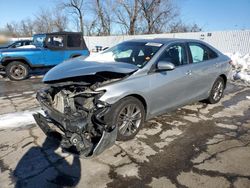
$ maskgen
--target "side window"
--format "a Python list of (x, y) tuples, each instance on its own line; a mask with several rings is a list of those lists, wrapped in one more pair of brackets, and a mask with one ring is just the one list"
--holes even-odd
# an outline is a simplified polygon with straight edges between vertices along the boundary
[(26, 45), (30, 45), (31, 43), (27, 41), (23, 44)]
[(67, 40), (67, 46), (70, 48), (77, 48), (78, 46), (78, 49), (81, 45), (81, 35), (68, 35)]
[(118, 59), (123, 58), (127, 58), (131, 57), (132, 51), (132, 49), (126, 49), (128, 50), (121, 51), (115, 54), (115, 58)]
[(185, 48), (182, 44), (178, 44), (174, 45), (166, 49), (166, 50), (161, 56), (159, 60), (160, 61), (165, 61), (173, 63), (176, 66), (184, 65), (188, 63), (187, 61), (187, 57), (186, 53)]
[(12, 47), (14, 48), (17, 48), (22, 46), (22, 43), (20, 42), (15, 43)]
[(35, 36), (34, 35), (33, 42), (32, 42), (35, 46), (39, 47), (43, 47), (45, 42), (45, 36), (43, 35), (39, 36), (39, 35)]
[(208, 60), (212, 59), (217, 57), (217, 54), (213, 51), (207, 47), (201, 44), (195, 43), (190, 43), (189, 46), (193, 62), (193, 63), (197, 63)]
[(50, 36), (47, 40), (47, 45), (48, 43), (49, 47), (56, 48), (62, 48), (64, 47), (63, 36)]
[(139, 57), (144, 57), (145, 55), (143, 51), (141, 50), (140, 49), (138, 56)]

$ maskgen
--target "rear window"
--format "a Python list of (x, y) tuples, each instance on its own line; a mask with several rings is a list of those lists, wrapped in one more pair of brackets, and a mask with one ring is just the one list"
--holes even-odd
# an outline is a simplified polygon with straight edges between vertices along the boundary
[(217, 58), (215, 57), (219, 57), (218, 56), (213, 50), (202, 44), (198, 43), (189, 43), (189, 46), (193, 62), (193, 63), (197, 63), (212, 59)]
[(67, 42), (67, 46), (70, 48), (80, 47), (81, 45), (81, 35), (68, 35)]

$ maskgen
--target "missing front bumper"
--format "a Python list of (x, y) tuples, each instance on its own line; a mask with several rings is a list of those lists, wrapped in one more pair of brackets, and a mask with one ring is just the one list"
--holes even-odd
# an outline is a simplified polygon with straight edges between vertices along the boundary
[[(33, 114), (33, 116), (37, 124), (41, 129), (48, 137), (52, 137), (57, 140), (61, 142), (61, 146), (64, 151), (75, 154), (79, 155), (83, 154), (82, 156), (87, 158), (99, 155), (100, 154), (105, 150), (109, 148), (114, 145), (115, 142), (117, 137), (117, 132), (118, 130), (116, 126), (112, 131), (106, 132), (108, 131), (103, 131), (102, 135), (100, 139), (97, 143), (97, 144), (92, 145), (92, 146), (91, 150), (88, 150), (88, 153), (82, 153), (77, 146), (77, 141), (70, 141), (66, 139), (65, 135), (61, 135), (61, 137), (57, 137), (53, 136), (56, 135), (60, 134), (61, 133), (57, 132), (58, 134), (53, 134), (57, 131), (56, 130), (52, 128), (49, 124), (48, 120), (42, 114), (39, 113)], [(63, 139), (58, 139), (61, 138)]]
[(105, 123), (103, 119), (104, 115), (108, 113), (110, 106), (104, 103), (94, 110), (94, 111), (86, 113), (87, 112), (64, 113), (60, 112), (52, 107), (49, 103), (44, 92), (42, 92), (37, 94), (37, 98), (41, 105), (46, 117), (39, 113), (33, 115), (35, 120), (38, 125), (47, 136), (51, 137), (56, 130), (51, 127), (54, 125), (61, 130), (61, 147), (66, 151), (72, 153), (77, 154), (84, 157), (90, 157), (98, 155), (106, 149), (110, 147), (115, 143), (117, 136), (117, 130), (116, 126), (109, 126)]

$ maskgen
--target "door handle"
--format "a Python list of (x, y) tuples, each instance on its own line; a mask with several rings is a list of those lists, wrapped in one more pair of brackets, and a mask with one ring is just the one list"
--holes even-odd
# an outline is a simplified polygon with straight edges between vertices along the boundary
[(186, 75), (192, 75), (192, 71), (190, 70), (189, 69), (186, 73)]
[(219, 67), (219, 64), (217, 63), (215, 63), (215, 67)]

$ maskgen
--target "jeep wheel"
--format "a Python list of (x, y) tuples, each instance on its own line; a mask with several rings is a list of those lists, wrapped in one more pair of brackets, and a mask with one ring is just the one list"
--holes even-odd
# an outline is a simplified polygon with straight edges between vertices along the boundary
[(10, 63), (6, 66), (6, 74), (10, 80), (13, 80), (18, 81), (23, 80), (27, 78), (29, 74), (29, 66), (21, 62), (15, 61)]

